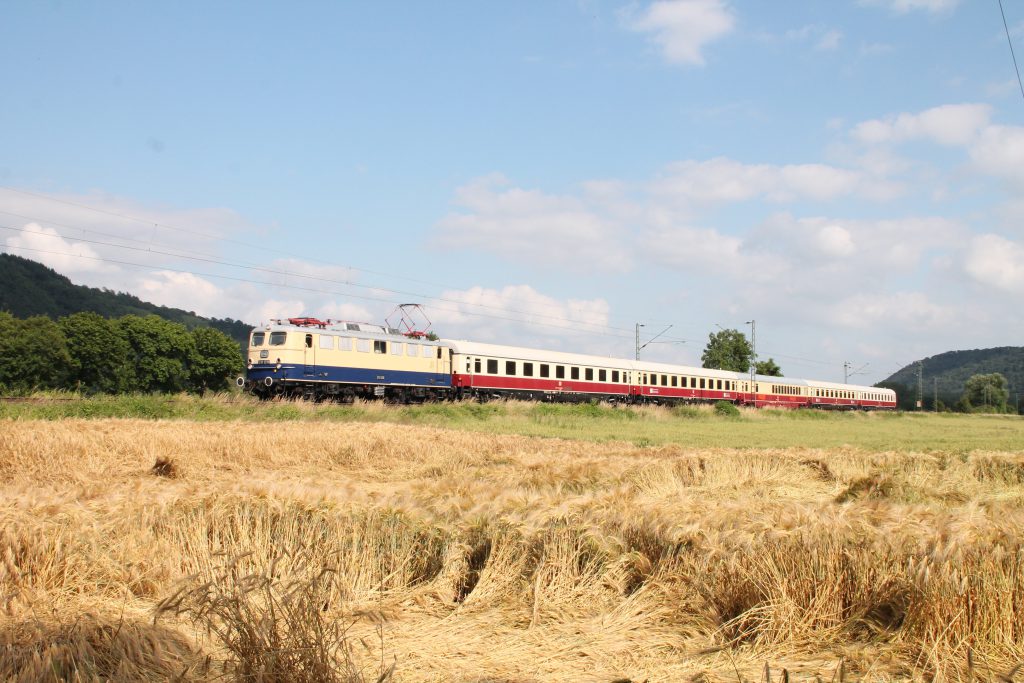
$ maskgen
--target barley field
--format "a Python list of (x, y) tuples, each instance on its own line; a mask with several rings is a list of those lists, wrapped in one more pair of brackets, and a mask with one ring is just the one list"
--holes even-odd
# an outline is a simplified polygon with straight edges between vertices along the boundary
[(172, 403), (87, 400), (0, 406), (0, 680), (363, 681), (971, 681), (1024, 680), (1017, 668), (1024, 658), (1024, 420), (1017, 418), (756, 413), (720, 417), (711, 409), (609, 408), (533, 405), (352, 406), (270, 405), (217, 397)]

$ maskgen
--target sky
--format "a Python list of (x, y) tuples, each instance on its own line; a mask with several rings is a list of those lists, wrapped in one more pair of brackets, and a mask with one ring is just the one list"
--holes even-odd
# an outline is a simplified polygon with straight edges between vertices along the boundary
[[(254, 323), (302, 315), (370, 322), (396, 321), (396, 304), (418, 303), (440, 336), (629, 358), (639, 329), (642, 359), (697, 365), (710, 333), (755, 321), (758, 358), (774, 357), (787, 376), (839, 381), (848, 362), (855, 382), (876, 383), (913, 360), (952, 350), (1024, 344), (1024, 102), (997, 0), (724, 1), (720, 0), (485, 2), (16, 2), (6, 3), (0, 44), (0, 250), (44, 263), (79, 284), (129, 292), (151, 302)], [(1003, 0), (1012, 45), (1024, 57), (1024, 0)]]

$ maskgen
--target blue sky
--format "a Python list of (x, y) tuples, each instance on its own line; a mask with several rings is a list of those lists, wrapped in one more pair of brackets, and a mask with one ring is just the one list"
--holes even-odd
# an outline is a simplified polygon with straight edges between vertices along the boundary
[[(594, 1), (527, 3), (9, 3), (0, 30), (0, 248), (46, 263), (76, 282), (128, 291), (162, 304), (253, 322), (303, 313), (380, 322), (400, 300), (422, 302), (441, 335), (631, 357), (635, 322), (644, 322), (645, 339), (669, 325), (673, 328), (643, 352), (655, 359), (696, 364), (709, 332), (757, 319), (759, 356), (774, 356), (788, 375), (840, 379), (844, 360), (866, 368), (861, 380), (877, 381), (911, 360), (953, 349), (1020, 344), (1024, 329), (1018, 303), (1024, 291), (1024, 107), (996, 0), (878, 0), (858, 2)], [(1024, 52), (1024, 1), (1003, 2), (1017, 52)]]

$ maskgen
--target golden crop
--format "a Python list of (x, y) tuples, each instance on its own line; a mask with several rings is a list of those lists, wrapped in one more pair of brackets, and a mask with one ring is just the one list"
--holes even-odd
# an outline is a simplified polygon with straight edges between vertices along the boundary
[(901, 452), (850, 447), (765, 449), (696, 448), (499, 435), (385, 423), (101, 420), (0, 420), (0, 680), (212, 680), (226, 675), (241, 680), (337, 680), (463, 681), (762, 680), (767, 662), (776, 681), (785, 666), (791, 679), (858, 680), (995, 680), (1024, 659), (1024, 463), (1021, 452)]

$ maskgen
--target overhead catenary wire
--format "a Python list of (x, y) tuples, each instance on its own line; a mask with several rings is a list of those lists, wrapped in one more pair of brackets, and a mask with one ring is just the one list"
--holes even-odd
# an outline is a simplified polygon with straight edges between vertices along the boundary
[[(415, 291), (359, 283), (242, 262), (226, 261), (210, 254), (169, 247), (167, 251), (153, 248), (152, 242), (4, 210), (0, 212), (40, 224), (55, 225), (146, 246), (132, 246), (58, 233), (61, 239), (183, 259), (225, 267), (243, 269), (274, 275), (387, 293), (406, 298), (410, 297), (474, 308), (526, 316), (522, 318), (434, 306), (439, 310), (460, 314), (565, 330), (585, 328), (591, 332), (613, 339), (629, 339), (625, 333), (632, 333), (631, 329), (573, 319), (569, 317), (501, 307)], [(456, 288), (426, 281), (353, 266), (343, 265), (208, 233), (179, 227), (89, 205), (7, 186), (0, 186), (4, 190), (75, 207), (183, 234), (205, 237), (210, 240), (242, 246), (350, 271), (396, 279), (448, 289)], [(389, 299), (336, 291), (206, 273), (202, 274), (185, 269), (127, 262), (110, 259), (19, 247), (25, 250), (99, 260), (134, 267), (185, 273), (201, 276), (354, 298), (391, 304), (396, 302)], [(765, 351), (764, 354), (799, 362), (828, 366), (836, 364), (833, 360), (819, 360)], [(0, 225), (0, 229), (51, 236), (47, 233), (9, 226)], [(698, 340), (679, 337), (664, 337), (666, 343), (691, 343)], [(556, 321), (552, 323), (538, 323), (538, 319)]]
[[(64, 256), (151, 270), (155, 269), (172, 272), (252, 284), (269, 285), (293, 290), (341, 296), (396, 305), (402, 300), (356, 294), (290, 284), (270, 283), (262, 280), (212, 273), (199, 272), (187, 269), (139, 263), (130, 261), (30, 247), (8, 245), (4, 248), (37, 253)], [(563, 330), (579, 330), (578, 323), (560, 325), (552, 323), (544, 323), (506, 316), (483, 313), (471, 313), (442, 306), (434, 306), (438, 310), (491, 319)], [(595, 324), (592, 333), (613, 339), (628, 339), (629, 337), (602, 332), (603, 328)]]
[[(296, 254), (260, 245), (155, 221), (120, 212), (112, 211), (69, 200), (60, 199), (43, 194), (1, 185), (0, 189), (37, 198), (131, 221), (144, 225), (184, 234), (204, 237), (210, 240), (240, 246), (336, 268), (383, 277), (393, 280), (401, 280), (446, 289), (457, 289), (456, 287), (374, 270), (330, 262), (305, 255)], [(552, 317), (528, 311), (518, 311), (467, 301), (446, 299), (417, 292), (397, 290), (387, 287), (365, 285), (345, 280), (346, 285), (392, 292), (406, 296), (427, 297), (433, 300), (448, 300), (462, 305), (501, 311), (509, 311), (531, 316)], [(155, 252), (150, 241), (122, 237), (90, 229), (8, 211), (2, 212), (35, 222), (61, 226), (73, 230), (81, 230), (105, 235), (116, 239), (148, 245), (145, 251)], [(308, 278), (305, 274), (281, 270), (280, 275)], [(189, 250), (178, 250), (177, 254), (164, 254), (186, 259)], [(83, 241), (87, 240), (68, 235), (62, 235), (65, 239)], [(230, 264), (234, 267), (263, 268), (255, 265), (249, 266)], [(680, 338), (673, 340), (679, 343), (694, 341)], [(207, 259), (212, 257), (200, 253), (198, 258)], [(619, 331), (628, 332), (627, 328), (611, 327)], [(123, 245), (106, 244), (113, 247), (128, 248)], [(591, 324), (576, 320), (577, 324)], [(560, 320), (567, 320), (561, 316), (556, 316)]]
[(1007, 38), (1016, 75), (1022, 98), (1024, 98), (1024, 84), (1021, 79), (1020, 73), (1013, 47), (1012, 41), (1005, 14), (1002, 2), (1002, 0), (998, 0), (999, 7)]
[[(255, 271), (262, 273), (388, 293), (403, 297), (425, 298), (434, 301), (481, 309), (502, 311), (540, 319), (553, 320), (563, 324), (556, 326), (562, 329), (569, 329), (573, 326), (589, 328), (594, 331), (605, 330), (628, 332), (624, 329), (565, 317), (531, 311), (499, 307), (447, 297), (354, 282), (274, 268), (232, 262), (206, 256), (199, 256), (180, 251), (165, 251), (148, 247), (119, 244), (69, 235), (59, 235), (63, 240), (178, 258), (208, 264)], [(339, 292), (306, 287), (304, 291), (354, 297), (378, 301), (390, 301), (377, 297), (366, 297), (347, 292)], [(0, 229), (28, 234), (52, 237), (49, 233), (0, 224)], [(167, 270), (178, 270), (173, 268), (148, 264), (133, 264), (137, 266)], [(470, 311), (451, 309), (438, 309), (468, 315), (484, 315)], [(270, 286), (288, 286), (279, 282), (254, 281)], [(39, 250), (43, 253), (59, 253), (70, 256), (86, 256)], [(691, 340), (679, 339), (680, 344)], [(113, 264), (119, 261), (109, 259)], [(615, 338), (623, 338), (621, 334)]]

